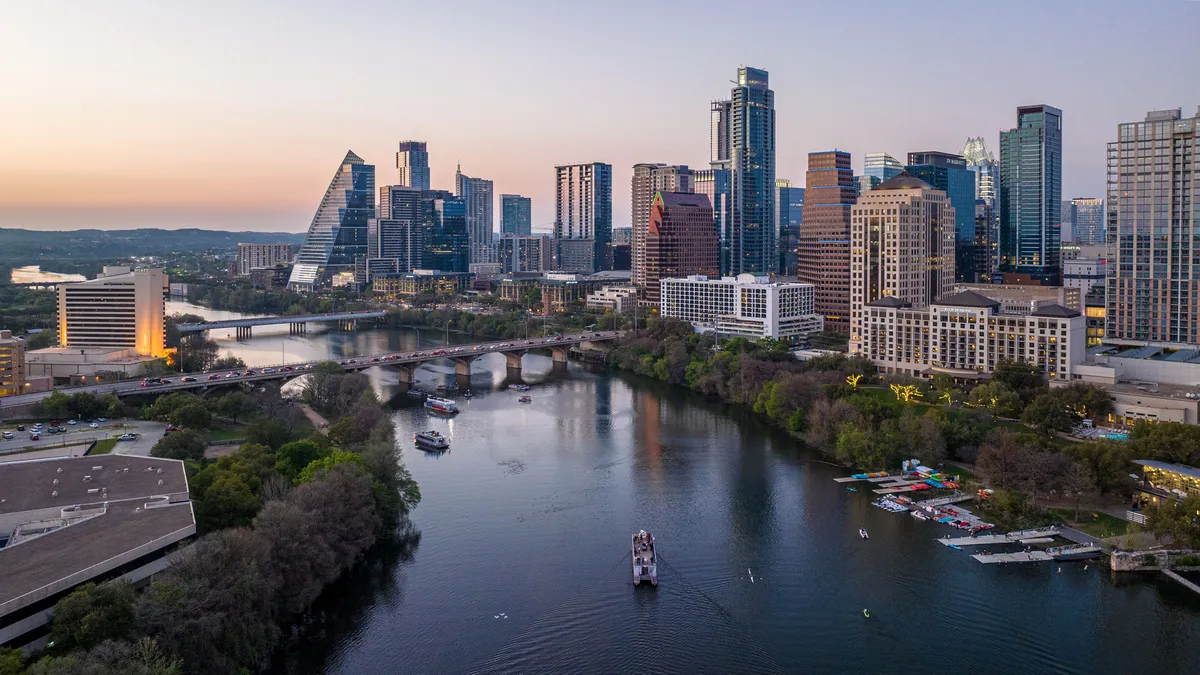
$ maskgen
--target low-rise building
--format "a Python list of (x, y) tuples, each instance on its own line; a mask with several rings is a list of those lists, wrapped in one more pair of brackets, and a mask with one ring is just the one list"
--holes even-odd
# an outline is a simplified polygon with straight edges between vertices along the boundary
[(373, 281), (372, 290), (389, 299), (406, 298), (424, 294), (457, 294), (472, 287), (475, 275), (465, 272), (445, 272), (437, 270), (415, 270), (411, 273), (376, 276)]
[(1086, 321), (1086, 344), (1089, 349), (1101, 345), (1105, 334), (1106, 301), (1104, 289), (1100, 288), (1086, 294), (1084, 300), (1084, 313)]
[(562, 272), (547, 272), (542, 278), (539, 285), (542, 296), (542, 314), (548, 316), (554, 314), (568, 311), (579, 305), (583, 304), (588, 294), (602, 287), (607, 282), (603, 277), (595, 278), (589, 274)]
[(1172, 497), (1180, 499), (1190, 496), (1200, 496), (1200, 469), (1182, 464), (1174, 464), (1153, 460), (1133, 460), (1134, 464), (1141, 465), (1144, 478), (1143, 485), (1144, 489), (1152, 494)]
[(1071, 380), (1074, 368), (1085, 358), (1085, 324), (1080, 312), (1057, 305), (1042, 306), (1030, 314), (1004, 314), (1000, 302), (970, 290), (937, 299), (928, 309), (914, 309), (910, 304), (891, 297), (885, 297), (866, 305), (862, 356), (873, 361), (882, 373), (930, 377), (939, 372), (969, 379), (981, 379), (993, 372), (997, 363), (1006, 360), (1030, 363), (1052, 380)]
[(0, 551), (0, 645), (24, 646), (43, 633), (55, 603), (80, 584), (120, 577), (138, 585), (169, 566), (168, 553), (175, 544), (195, 534), (195, 523), (183, 461), (111, 454), (99, 456), (18, 461), (0, 464), (0, 540), (5, 544)]
[(256, 288), (264, 289), (277, 288), (285, 288), (291, 273), (291, 266), (285, 264), (272, 267), (255, 268), (251, 270), (249, 275), (250, 283)]
[(586, 306), (590, 309), (598, 309), (611, 311), (620, 314), (632, 313), (637, 306), (638, 302), (636, 294), (636, 289), (631, 286), (605, 286), (587, 295)]
[(0, 330), (0, 397), (21, 393), (25, 390), (26, 376), (26, 368), (24, 346), (24, 341), (13, 337), (10, 330)]
[(1006, 284), (958, 283), (952, 287), (951, 293), (973, 292), (995, 300), (1001, 304), (1001, 312), (1007, 314), (1028, 314), (1048, 305), (1057, 305), (1082, 312), (1082, 290), (1073, 287)]
[(686, 320), (699, 330), (716, 332), (720, 335), (743, 337), (753, 339), (770, 338), (787, 341), (797, 341), (823, 329), (823, 317), (815, 312), (815, 288), (811, 284), (770, 282), (768, 278), (743, 274), (736, 277), (709, 278), (704, 275), (692, 275), (685, 278), (669, 278), (660, 280), (661, 313), (663, 317)]

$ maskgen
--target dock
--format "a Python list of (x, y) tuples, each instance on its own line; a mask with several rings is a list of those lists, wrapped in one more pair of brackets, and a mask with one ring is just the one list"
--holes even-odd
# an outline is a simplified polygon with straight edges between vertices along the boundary
[(963, 493), (946, 497), (934, 498), (917, 502), (917, 507), (932, 508), (943, 506), (950, 505), (973, 500), (974, 496), (968, 493)]
[(972, 537), (943, 538), (937, 540), (945, 546), (966, 546), (1012, 544), (1049, 543), (1052, 537), (1060, 535), (1056, 528), (1042, 528), (1042, 529), (1018, 531), (1005, 534), (983, 535)]
[(1023, 552), (1013, 553), (977, 554), (970, 556), (981, 563), (990, 564), (1034, 562), (1054, 561), (1054, 557), (1044, 551), (1036, 550), (1027, 553)]

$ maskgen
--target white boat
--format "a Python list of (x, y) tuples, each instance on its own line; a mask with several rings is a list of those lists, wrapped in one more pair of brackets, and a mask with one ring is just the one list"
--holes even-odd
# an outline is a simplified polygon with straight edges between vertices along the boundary
[(930, 516), (919, 510), (913, 510), (910, 512), (911, 516), (920, 520), (930, 520)]
[(633, 582), (635, 587), (643, 581), (649, 581), (652, 586), (657, 586), (657, 556), (654, 538), (651, 533), (642, 530), (632, 536)]
[(508, 388), (511, 390), (522, 391), (527, 391), (531, 388), (527, 385), (523, 384), (510, 384)]
[(447, 438), (435, 430), (419, 432), (414, 434), (414, 440), (418, 446), (433, 449), (441, 450), (448, 449), (450, 444)]
[(457, 405), (453, 400), (430, 396), (425, 401), (424, 406), (433, 412), (444, 414), (455, 414), (459, 412)]
[(868, 539), (869, 535), (866, 529), (864, 528), (860, 528), (859, 531), (860, 537), (863, 539)]

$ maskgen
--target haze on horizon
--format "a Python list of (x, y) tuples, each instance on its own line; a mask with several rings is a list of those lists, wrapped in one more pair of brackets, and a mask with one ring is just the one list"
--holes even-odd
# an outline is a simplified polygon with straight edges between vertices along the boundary
[(1142, 119), (1148, 110), (1180, 107), (1190, 116), (1200, 104), (1195, 65), (1200, 62), (1200, 2), (1189, 0), (1012, 0), (987, 6), (942, 0), (919, 5), (895, 2), (691, 2), (522, 3), (458, 2), (450, 13), (443, 3), (364, 1), (334, 6), (318, 2), (183, 3), (119, 0), (11, 3), (0, 32), (0, 226), (48, 229), (160, 227), (305, 232), (330, 179), (348, 148), (376, 166), (377, 185), (394, 183), (396, 143), (406, 138), (428, 142), (434, 188), (453, 189), (454, 170), (495, 181), (495, 192), (531, 196), (536, 230), (553, 224), (554, 165), (599, 160), (614, 165), (614, 227), (628, 226), (630, 167), (642, 161), (708, 166), (708, 101), (726, 97), (739, 64), (767, 69), (777, 99), (777, 176), (803, 185), (808, 152), (837, 148), (852, 152), (857, 175), (865, 152), (886, 151), (902, 161), (910, 150), (960, 151), (968, 136), (982, 136), (997, 156), (999, 131), (1014, 126), (1017, 105), (1048, 103), (1064, 110), (1064, 198), (1105, 195), (1105, 147), (1119, 123)]

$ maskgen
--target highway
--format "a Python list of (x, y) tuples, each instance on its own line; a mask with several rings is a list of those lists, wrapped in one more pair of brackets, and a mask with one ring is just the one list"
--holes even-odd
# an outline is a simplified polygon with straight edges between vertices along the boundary
[[(440, 359), (461, 359), (477, 357), (492, 353), (506, 353), (521, 352), (541, 348), (563, 348), (586, 342), (602, 342), (614, 340), (623, 334), (619, 330), (527, 339), (514, 339), (407, 352), (393, 352), (340, 358), (336, 361), (346, 370), (360, 370), (378, 366), (419, 364)], [(198, 389), (223, 384), (292, 378), (303, 374), (329, 359), (323, 359), (232, 371), (183, 373), (166, 377), (163, 384), (151, 384), (136, 380), (54, 389), (67, 394), (86, 392), (102, 395), (111, 393), (120, 396)], [(2, 408), (32, 404), (48, 396), (53, 392), (36, 392), (0, 398)]]

